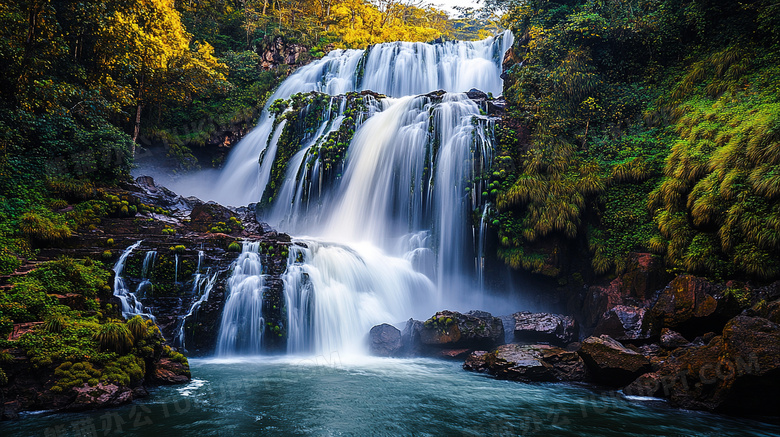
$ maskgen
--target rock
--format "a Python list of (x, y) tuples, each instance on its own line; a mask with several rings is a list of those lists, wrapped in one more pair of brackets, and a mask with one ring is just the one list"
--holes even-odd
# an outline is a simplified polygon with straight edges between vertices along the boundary
[(571, 304), (570, 311), (582, 311), (582, 321), (585, 327), (592, 327), (596, 325), (604, 313), (617, 306), (647, 307), (651, 305), (655, 297), (655, 292), (665, 286), (670, 281), (670, 276), (666, 271), (662, 260), (657, 256), (646, 253), (630, 253), (629, 258), (629, 266), (625, 272), (612, 280), (608, 284), (596, 285), (589, 287), (582, 300)]
[(487, 105), (487, 111), (488, 115), (495, 116), (500, 116), (504, 114), (506, 110), (507, 103), (503, 97), (501, 97), (492, 100), (488, 100)]
[(474, 311), (464, 314), (451, 311), (441, 311), (423, 323), (420, 333), (420, 342), (428, 352), (444, 349), (490, 349), (504, 342), (504, 332), (503, 325), (500, 319), (486, 312)]
[(235, 214), (230, 210), (214, 202), (209, 202), (195, 205), (190, 213), (190, 220), (194, 229), (200, 232), (207, 232), (215, 225), (220, 222), (228, 223)]
[(466, 94), (468, 98), (476, 102), (482, 102), (488, 99), (488, 95), (484, 92), (475, 88), (470, 89)]
[(458, 349), (443, 349), (437, 352), (434, 356), (445, 359), (463, 359), (467, 357), (473, 349), (463, 348)]
[(607, 335), (617, 340), (637, 340), (650, 338), (649, 334), (644, 331), (643, 326), (646, 309), (632, 306), (617, 305), (603, 314), (593, 332), (593, 336)]
[(707, 345), (679, 348), (653, 373), (643, 375), (623, 390), (628, 394), (642, 394), (668, 398), (672, 405), (688, 409), (706, 410), (734, 414), (777, 415), (776, 395), (780, 387), (780, 326), (766, 319), (758, 317), (738, 316), (729, 321), (723, 329), (723, 335), (715, 337)]
[(541, 342), (564, 346), (578, 339), (578, 324), (572, 317), (563, 315), (544, 313), (519, 312), (512, 315), (515, 319), (514, 336), (515, 341), (527, 344), (537, 343)]
[(407, 322), (401, 335), (401, 339), (403, 350), (403, 356), (418, 356), (421, 354), (422, 346), (420, 339), (420, 334), (423, 328), (423, 322), (410, 318)]
[(64, 409), (71, 410), (80, 410), (113, 407), (128, 403), (134, 399), (133, 390), (127, 387), (110, 384), (99, 383), (96, 387), (92, 387), (85, 383), (82, 387), (75, 387), (71, 389), (77, 393), (75, 400)]
[(670, 352), (668, 351), (657, 344), (652, 343), (639, 346), (637, 351), (648, 359), (653, 371), (658, 370), (663, 363), (667, 358)]
[(583, 341), (579, 353), (597, 381), (611, 386), (622, 386), (631, 382), (641, 375), (651, 370), (649, 360), (641, 354), (624, 346), (619, 342), (605, 335), (597, 337), (589, 337)]
[(372, 355), (384, 357), (390, 357), (399, 356), (402, 350), (401, 331), (389, 324), (382, 324), (373, 327), (370, 331), (369, 336), (369, 348)]
[(486, 359), (490, 352), (484, 351), (473, 351), (466, 359), (463, 365), (463, 369), (468, 371), (479, 372), (487, 372), (487, 364)]
[(156, 363), (154, 375), (154, 381), (159, 384), (178, 384), (190, 381), (191, 377), (189, 366), (182, 363), (175, 362), (163, 357), (159, 362)]
[(643, 374), (627, 386), (623, 388), (623, 394), (630, 396), (663, 397), (664, 397), (664, 386), (667, 382), (656, 372)]
[(525, 382), (544, 381), (548, 382), (561, 381), (580, 381), (586, 378), (586, 367), (582, 360), (576, 352), (567, 351), (558, 347), (547, 345), (525, 345), (510, 344), (500, 346), (493, 352), (485, 355), (483, 359), (488, 373), (500, 379), (516, 380)]
[(728, 320), (739, 313), (739, 308), (732, 300), (725, 296), (723, 287), (712, 283), (706, 279), (689, 275), (681, 275), (674, 279), (669, 284), (661, 293), (656, 302), (646, 316), (646, 328), (653, 334), (659, 334), (663, 327), (673, 328), (683, 335), (693, 337), (712, 330), (720, 331)]
[(667, 328), (663, 328), (661, 332), (660, 342), (662, 347), (669, 349), (674, 349), (686, 346), (690, 344), (682, 335), (674, 331)]

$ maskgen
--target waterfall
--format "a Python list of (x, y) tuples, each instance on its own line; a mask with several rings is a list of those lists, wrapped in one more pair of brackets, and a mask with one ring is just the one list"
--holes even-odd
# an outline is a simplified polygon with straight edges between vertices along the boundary
[(114, 286), (114, 295), (120, 300), (122, 308), (121, 309), (123, 317), (128, 319), (136, 315), (141, 315), (148, 318), (155, 319), (152, 315), (144, 312), (144, 309), (140, 301), (136, 298), (135, 294), (130, 291), (122, 275), (126, 262), (132, 251), (139, 247), (142, 241), (140, 240), (125, 249), (113, 268), (115, 273)]
[[(192, 304), (188, 312), (180, 318), (175, 341), (176, 346), (186, 350), (185, 337), (185, 327), (187, 319), (195, 314), (204, 302), (208, 301), (211, 292), (215, 284), (219, 272), (215, 272), (213, 275), (209, 276), (209, 270), (204, 275), (197, 273), (193, 281), (193, 289), (192, 291), (195, 296), (199, 296), (197, 300)], [(200, 269), (200, 264), (203, 252), (199, 251), (199, 257), (198, 272)]]
[[(209, 198), (227, 205), (244, 205), (259, 201), (268, 179), (269, 167), (258, 165), (258, 159), (265, 150), (263, 163), (275, 154), (275, 143), (271, 137), (275, 122), (267, 109), (276, 99), (286, 99), (295, 93), (317, 91), (332, 95), (344, 94), (351, 91), (369, 90), (392, 97), (419, 95), (439, 90), (462, 92), (475, 88), (498, 95), (502, 93), (501, 67), (503, 55), (513, 42), (512, 32), (506, 31), (501, 35), (474, 42), (449, 42), (438, 44), (399, 42), (377, 44), (366, 50), (334, 50), (323, 58), (300, 68), (280, 85), (269, 99), (266, 107), (260, 115), (258, 125), (232, 151), (219, 178), (212, 187), (202, 187), (205, 191), (191, 193), (205, 199)], [(225, 191), (224, 187), (242, 187)]]
[(217, 343), (217, 355), (226, 356), (237, 354), (257, 354), (261, 352), (264, 323), (262, 312), (262, 299), (263, 293), (266, 289), (261, 255), (259, 254), (260, 242), (244, 242), (241, 253), (235, 263), (232, 274), (227, 283), (227, 291), (228, 295), (223, 312)]
[[(329, 100), (303, 107), (302, 111), (321, 110), (314, 126), (308, 125), (296, 149), (287, 162), (275, 161), (285, 120), (275, 125), (274, 119), (265, 112), (252, 134), (238, 144), (226, 164), (213, 197), (226, 204), (258, 202), (269, 184), (271, 167), (286, 169), (280, 186), (278, 179), (263, 198), (272, 202), (262, 218), (285, 233), (310, 236), (293, 239), (283, 280), (287, 314), (288, 352), (360, 351), (364, 337), (373, 324), (426, 316), (445, 303), (449, 308), (479, 303), (484, 281), (481, 264), (484, 240), (483, 175), (493, 162), (493, 119), (463, 92), (475, 88), (498, 95), (502, 92), (501, 67), (503, 55), (513, 42), (510, 31), (499, 36), (476, 42), (451, 42), (435, 45), (403, 42), (379, 44), (367, 50), (334, 51), (324, 58), (299, 69), (282, 84), (268, 102), (300, 92), (317, 91), (332, 95)], [(229, 296), (224, 310), (217, 350), (218, 355), (261, 352), (263, 323), (261, 307), (264, 279), (257, 247), (247, 242), (229, 281)], [(335, 162), (322, 157), (323, 146), (348, 121), (354, 125), (342, 159)], [(386, 95), (349, 97), (337, 94), (366, 89)], [(475, 237), (472, 214), (483, 213), (479, 241)], [(358, 112), (352, 106), (347, 119), (346, 99), (361, 98)], [(339, 165), (329, 178), (324, 177), (327, 165)]]
[(490, 203), (486, 203), (483, 208), (480, 220), (478, 232), (475, 236), (476, 257), (475, 258), (475, 269), (477, 273), (477, 277), (478, 283), (483, 291), (485, 287), (484, 269), (485, 265), (485, 255), (487, 231), (487, 219)]
[(426, 276), (413, 270), (410, 262), (403, 259), (387, 256), (374, 246), (367, 244), (342, 245), (309, 239), (299, 239), (290, 248), (288, 269), (284, 276), (286, 305), (288, 309), (288, 352), (294, 353), (309, 352), (328, 354), (334, 352), (359, 352), (362, 348), (362, 340), (371, 326), (388, 321), (399, 321), (412, 315), (409, 310), (414, 304), (426, 308), (434, 296), (434, 285)]
[(135, 295), (137, 299), (143, 298), (152, 286), (150, 278), (151, 272), (153, 271), (157, 253), (154, 249), (146, 252), (142, 266), (141, 281), (136, 288)]

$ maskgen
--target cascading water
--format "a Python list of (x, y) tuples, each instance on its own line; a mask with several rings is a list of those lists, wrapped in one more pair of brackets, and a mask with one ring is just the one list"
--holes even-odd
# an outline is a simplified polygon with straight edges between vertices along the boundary
[(125, 250), (117, 261), (113, 268), (115, 273), (114, 288), (114, 295), (120, 300), (122, 308), (121, 309), (123, 317), (128, 319), (136, 315), (141, 315), (147, 318), (154, 319), (153, 315), (144, 312), (143, 305), (129, 289), (123, 276), (124, 267), (128, 258), (133, 251), (141, 245), (142, 241), (140, 240), (127, 248)]
[[(194, 315), (204, 302), (208, 301), (211, 292), (215, 284), (219, 271), (210, 276), (208, 269), (205, 274), (197, 273), (193, 281), (193, 294), (199, 297), (191, 306), (188, 312), (179, 320), (179, 324), (175, 341), (176, 346), (186, 350), (185, 338), (186, 340), (185, 329), (187, 319)], [(198, 272), (200, 269), (200, 264), (203, 252), (201, 250), (199, 257)]]
[(143, 298), (152, 287), (150, 277), (153, 270), (157, 255), (156, 250), (151, 250), (146, 253), (142, 266), (141, 281), (136, 288), (135, 295), (137, 299)]
[(366, 328), (408, 314), (413, 302), (422, 307), (428, 307), (434, 294), (434, 285), (426, 276), (412, 269), (411, 263), (401, 258), (388, 257), (373, 245), (365, 244), (342, 245), (308, 239), (295, 241), (304, 245), (291, 245), (289, 267), (283, 278), (288, 312), (288, 351), (293, 353), (312, 352), (328, 354), (336, 351), (349, 353), (360, 351)]
[(485, 286), (484, 267), (485, 269), (485, 255), (487, 231), (487, 221), (490, 203), (486, 203), (483, 208), (480, 220), (478, 231), (474, 234), (476, 251), (475, 264), (475, 269), (477, 273), (477, 278), (479, 286), (484, 290)]
[[(274, 126), (273, 119), (265, 115), (253, 134), (239, 144), (228, 160), (214, 198), (224, 203), (243, 204), (259, 201), (273, 166), (286, 165), (286, 174), (263, 218), (283, 231), (316, 237), (301, 238), (290, 249), (288, 269), (284, 279), (289, 352), (327, 352), (359, 349), (364, 334), (377, 322), (399, 322), (411, 316), (423, 316), (444, 303), (464, 302), (483, 282), (476, 277), (481, 268), (473, 262), (477, 250), (470, 215), (483, 204), (480, 174), (488, 169), (493, 155), (492, 120), (464, 91), (474, 88), (500, 95), (502, 84), (500, 77), (503, 54), (513, 41), (510, 31), (480, 42), (435, 44), (405, 43), (378, 44), (367, 51), (334, 51), (325, 58), (302, 68), (282, 84), (270, 100), (314, 90), (333, 95), (355, 90), (371, 90), (391, 97), (363, 95), (363, 105), (338, 176), (323, 184), (324, 161), (316, 151), (344, 122), (344, 96), (331, 97), (319, 118), (319, 126), (305, 134), (296, 153), (287, 162), (275, 160), (284, 120)], [(218, 346), (219, 355), (260, 352), (262, 325), (261, 301), (264, 284), (258, 251), (246, 243), (230, 283), (230, 295), (224, 311)]]
[(235, 263), (233, 272), (227, 283), (227, 289), (228, 295), (223, 312), (217, 343), (217, 355), (224, 356), (239, 354), (257, 354), (261, 352), (264, 323), (262, 311), (262, 296), (266, 288), (259, 242), (244, 242), (242, 251)]

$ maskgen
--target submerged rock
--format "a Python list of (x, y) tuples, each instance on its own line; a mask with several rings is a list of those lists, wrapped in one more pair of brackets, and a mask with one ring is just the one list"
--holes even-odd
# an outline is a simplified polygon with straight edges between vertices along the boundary
[(382, 324), (373, 327), (370, 331), (369, 336), (369, 350), (372, 355), (384, 357), (392, 357), (399, 356), (402, 351), (402, 338), (401, 331), (389, 324)]
[(589, 337), (583, 341), (579, 352), (596, 381), (607, 385), (618, 386), (626, 385), (651, 369), (649, 360), (638, 352), (628, 348), (619, 342), (606, 335), (602, 335), (598, 337)]
[(441, 311), (423, 323), (420, 333), (420, 341), (425, 353), (434, 354), (443, 349), (490, 349), (504, 342), (504, 329), (500, 318), (494, 317), (489, 313), (478, 311), (473, 311), (463, 314), (452, 311)]
[(520, 343), (531, 344), (540, 342), (563, 346), (578, 340), (578, 325), (575, 319), (571, 317), (557, 314), (541, 313), (520, 312), (513, 314), (515, 320), (514, 335), (514, 340)]

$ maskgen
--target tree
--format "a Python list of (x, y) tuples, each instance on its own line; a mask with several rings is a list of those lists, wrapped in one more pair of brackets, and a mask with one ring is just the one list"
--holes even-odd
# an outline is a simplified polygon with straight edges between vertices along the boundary
[(132, 139), (136, 141), (140, 131), (142, 109), (147, 104), (171, 100), (178, 101), (185, 99), (187, 95), (219, 80), (224, 80), (224, 76), (219, 70), (224, 67), (214, 58), (211, 46), (206, 43), (190, 44), (191, 36), (185, 29), (178, 13), (174, 8), (173, 0), (138, 0), (129, 3), (112, 1), (113, 11), (107, 14), (96, 50), (100, 66), (100, 83), (109, 88), (117, 99), (134, 102), (135, 112)]

